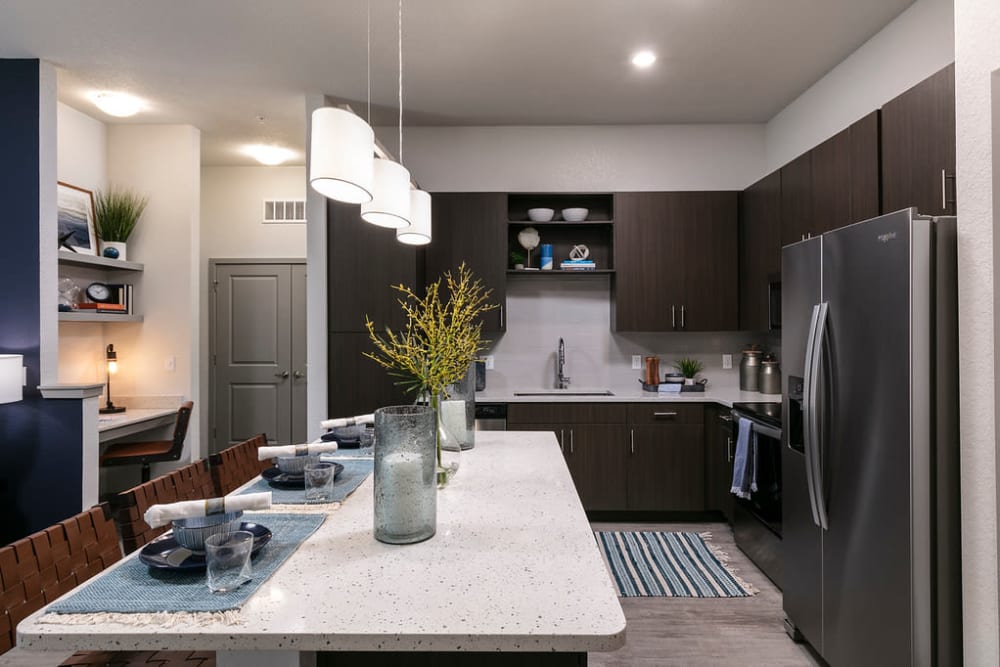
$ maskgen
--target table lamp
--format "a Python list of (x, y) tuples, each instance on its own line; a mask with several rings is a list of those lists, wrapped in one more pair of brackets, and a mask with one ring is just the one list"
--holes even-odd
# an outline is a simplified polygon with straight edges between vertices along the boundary
[(23, 397), (24, 374), (23, 367), (23, 356), (18, 354), (0, 354), (0, 403), (8, 403), (21, 401)]
[(126, 412), (125, 406), (115, 406), (111, 400), (110, 387), (110, 382), (111, 376), (117, 372), (118, 360), (117, 354), (112, 344), (108, 344), (106, 350), (107, 374), (107, 391), (106, 406), (98, 410), (102, 414), (112, 414)]

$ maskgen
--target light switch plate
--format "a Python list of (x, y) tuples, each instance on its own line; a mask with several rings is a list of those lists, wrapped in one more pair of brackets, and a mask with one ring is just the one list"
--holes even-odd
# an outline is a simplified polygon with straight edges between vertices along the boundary
[(632, 370), (641, 370), (642, 366), (642, 355), (632, 355)]
[(723, 369), (732, 369), (732, 354), (722, 354), (722, 365)]
[(176, 357), (172, 355), (166, 357), (164, 361), (164, 369), (169, 372), (174, 372), (176, 369)]
[(487, 355), (485, 358), (485, 368), (488, 370), (494, 370), (494, 355)]

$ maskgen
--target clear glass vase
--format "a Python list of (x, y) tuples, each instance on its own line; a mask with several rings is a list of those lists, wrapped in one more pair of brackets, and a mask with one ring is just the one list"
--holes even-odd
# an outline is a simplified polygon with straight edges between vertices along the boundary
[(436, 530), (437, 488), (437, 432), (438, 422), (435, 410), (428, 405), (382, 407), (375, 412), (375, 437), (378, 443), (374, 455), (374, 536), (378, 541), (394, 544), (407, 544), (423, 541), (433, 536)]
[(430, 403), (437, 415), (437, 483), (440, 488), (445, 487), (451, 479), (458, 471), (460, 466), (462, 449), (460, 441), (449, 428), (448, 422), (445, 416), (461, 406), (457, 402), (453, 403), (439, 395), (431, 397)]
[(443, 404), (443, 420), (449, 432), (457, 439), (462, 450), (467, 450), (473, 448), (475, 444), (475, 363), (470, 361), (469, 367), (462, 379), (446, 388), (447, 397)]

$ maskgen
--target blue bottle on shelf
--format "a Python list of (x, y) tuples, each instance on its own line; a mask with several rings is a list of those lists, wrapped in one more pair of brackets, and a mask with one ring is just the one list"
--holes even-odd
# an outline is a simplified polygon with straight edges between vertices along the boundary
[(540, 268), (543, 270), (552, 270), (553, 266), (553, 248), (551, 244), (541, 244), (541, 251)]

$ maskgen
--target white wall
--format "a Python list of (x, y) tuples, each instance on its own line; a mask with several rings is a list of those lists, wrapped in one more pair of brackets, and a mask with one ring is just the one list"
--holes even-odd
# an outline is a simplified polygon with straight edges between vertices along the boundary
[(952, 31), (954, 5), (952, 0), (918, 0), (905, 11), (770, 120), (766, 129), (766, 168), (760, 176), (779, 167), (820, 143), (953, 61), (955, 50), (955, 36)]
[[(635, 126), (409, 127), (404, 130), (404, 162), (421, 186), (428, 191), (573, 192), (597, 191), (718, 190), (743, 189), (764, 173), (764, 131), (762, 125), (687, 125)], [(379, 135), (392, 151), (396, 152), (394, 133), (380, 130)]]
[[(57, 108), (57, 180), (96, 192), (107, 188), (107, 127), (103, 123), (60, 102)], [(99, 323), (61, 322), (58, 326), (58, 381), (62, 383), (91, 383), (104, 381), (104, 325)], [(89, 281), (86, 272), (68, 271), (75, 274), (73, 279), (82, 289)]]
[[(143, 323), (107, 325), (106, 340), (116, 345), (121, 360), (115, 381), (118, 393), (129, 395), (181, 395), (195, 401), (194, 420), (204, 407), (201, 403), (199, 376), (199, 319), (201, 292), (198, 269), (200, 254), (200, 131), (188, 125), (114, 125), (108, 128), (108, 182), (128, 187), (149, 197), (149, 203), (142, 219), (129, 240), (128, 257), (146, 265), (135, 292), (144, 318)], [(188, 435), (187, 454), (195, 458), (201, 456), (200, 435), (195, 428)], [(165, 365), (171, 358), (176, 368), (170, 371)]]
[(262, 199), (306, 199), (306, 170), (304, 166), (263, 167), (202, 167), (201, 175), (201, 255), (198, 267), (202, 297), (199, 316), (200, 360), (200, 386), (206, 409), (202, 411), (197, 423), (207, 450), (209, 422), (208, 406), (211, 399), (209, 386), (210, 372), (209, 360), (210, 340), (209, 291), (211, 283), (208, 267), (209, 259), (238, 258), (262, 258), (289, 259), (306, 257), (307, 224), (262, 224)]
[(997, 299), (995, 265), (997, 249), (993, 230), (1000, 220), (1000, 144), (1000, 4), (978, 0), (955, 0), (957, 169), (959, 237), (959, 272), (962, 469), (962, 533), (965, 660), (968, 665), (1000, 665), (1000, 615), (998, 611), (998, 574), (997, 415), (996, 334)]

